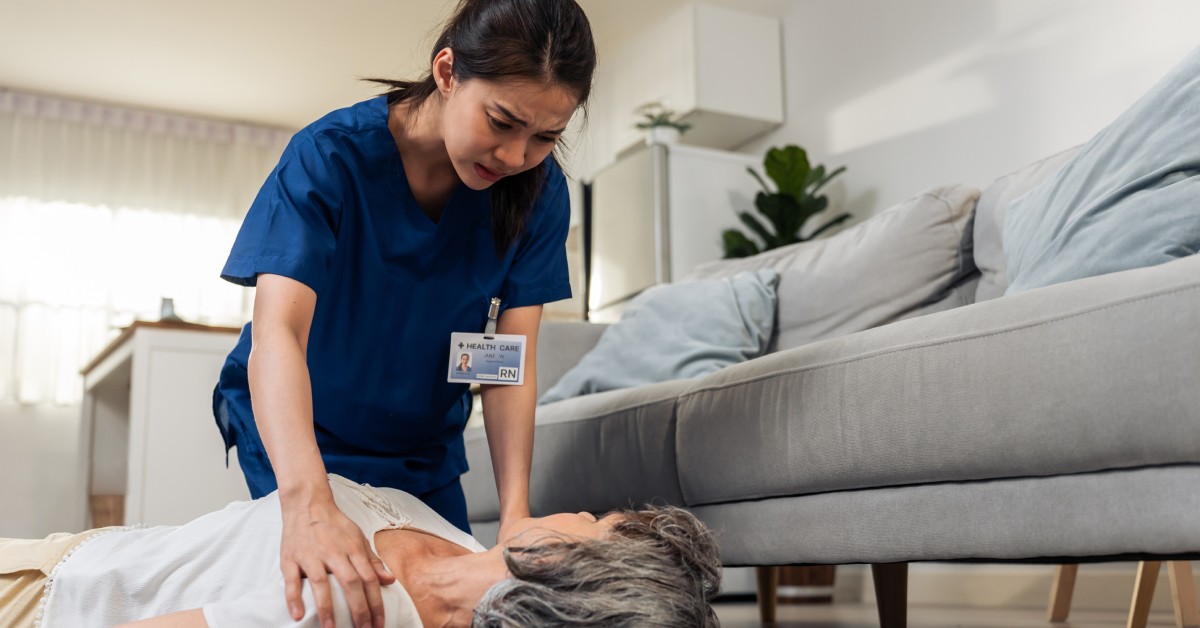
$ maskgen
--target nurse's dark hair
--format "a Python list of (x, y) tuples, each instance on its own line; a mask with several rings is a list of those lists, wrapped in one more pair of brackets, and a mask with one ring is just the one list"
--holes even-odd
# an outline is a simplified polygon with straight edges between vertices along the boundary
[[(596, 64), (596, 54), (589, 21), (576, 0), (461, 0), (433, 45), (430, 63), (444, 47), (454, 52), (453, 74), (458, 81), (524, 79), (562, 87), (574, 93), (585, 113)], [(527, 171), (504, 178), (492, 186), (492, 224), (497, 255), (502, 257), (521, 234), (542, 188), (547, 172), (543, 163)], [(428, 73), (417, 81), (367, 79), (390, 87), (385, 93), (389, 104), (401, 102), (422, 103), (438, 90), (432, 75)], [(562, 144), (561, 138), (552, 158), (558, 163), (557, 154)]]

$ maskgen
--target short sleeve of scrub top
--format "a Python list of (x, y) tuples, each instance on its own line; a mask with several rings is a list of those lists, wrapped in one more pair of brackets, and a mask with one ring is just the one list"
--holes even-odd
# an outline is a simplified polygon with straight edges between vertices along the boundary
[(334, 178), (323, 154), (311, 134), (301, 132), (290, 141), (278, 164), (262, 187), (244, 221), (222, 274), (223, 278), (239, 285), (254, 286), (260, 273), (275, 274), (295, 279), (319, 293), (327, 277), (334, 257), (340, 200)]
[[(490, 298), (501, 297), (503, 309), (547, 303), (571, 296), (565, 248), (570, 212), (565, 176), (550, 157), (542, 164), (544, 183), (520, 236), (501, 257), (496, 254), (492, 233), (490, 192), (458, 186), (436, 223), (415, 202), (387, 122), (387, 104), (381, 96), (332, 113), (298, 133), (261, 189), (243, 223), (221, 276), (239, 285), (255, 285), (259, 272), (288, 276), (314, 289), (317, 299), (307, 350), (316, 434), (327, 470), (363, 483), (398, 488), (417, 495), (451, 482), (468, 469), (461, 435), (471, 406), (467, 385), (445, 382), (451, 332), (483, 332)], [(251, 409), (246, 372), (251, 341), (250, 322), (226, 362), (214, 395), (214, 405), (227, 447), (262, 448)]]
[(517, 246), (514, 262), (505, 280), (503, 292), (505, 296), (502, 305), (505, 309), (547, 303), (570, 297), (571, 293), (565, 247), (570, 218), (568, 193), (565, 178), (555, 166), (543, 191), (544, 198), (539, 200), (539, 206), (553, 208), (567, 208), (567, 211), (546, 211), (536, 212), (526, 230), (526, 234)]

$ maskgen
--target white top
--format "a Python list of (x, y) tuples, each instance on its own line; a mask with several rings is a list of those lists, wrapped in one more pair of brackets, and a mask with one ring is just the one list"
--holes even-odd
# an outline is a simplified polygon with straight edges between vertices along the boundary
[[(79, 546), (56, 567), (47, 584), (39, 626), (106, 626), (201, 607), (209, 627), (317, 627), (316, 606), (307, 578), (303, 580), (304, 618), (295, 622), (287, 611), (283, 578), (279, 566), (282, 519), (277, 492), (256, 501), (237, 502), (179, 527), (126, 528), (98, 534)], [(411, 528), (435, 535), (475, 552), (486, 551), (474, 538), (458, 529), (412, 495), (399, 490), (359, 485), (335, 474), (328, 475), (337, 507), (359, 526), (374, 550), (374, 534), (380, 530)], [(416, 607), (398, 581), (382, 589), (387, 627), (421, 627)], [(343, 593), (331, 574), (335, 619), (338, 626), (353, 626)]]

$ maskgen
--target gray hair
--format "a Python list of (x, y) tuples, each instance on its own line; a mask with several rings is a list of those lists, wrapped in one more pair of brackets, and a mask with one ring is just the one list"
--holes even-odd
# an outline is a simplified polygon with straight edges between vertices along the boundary
[(485, 593), (474, 613), (472, 628), (521, 628), (529, 626), (598, 626), (662, 628), (720, 626), (710, 602), (720, 589), (721, 567), (718, 547), (710, 530), (687, 510), (668, 506), (649, 506), (643, 509), (617, 511), (621, 516), (609, 535), (602, 539), (553, 538), (524, 547), (508, 547), (503, 555), (511, 577), (496, 584)]

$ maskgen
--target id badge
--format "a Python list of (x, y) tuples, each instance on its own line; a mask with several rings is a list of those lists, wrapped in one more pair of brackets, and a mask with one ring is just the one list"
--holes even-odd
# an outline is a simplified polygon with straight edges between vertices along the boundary
[(447, 381), (453, 383), (467, 383), (513, 385), (523, 385), (526, 337), (522, 335), (490, 334), (455, 332), (451, 334), (450, 359)]

